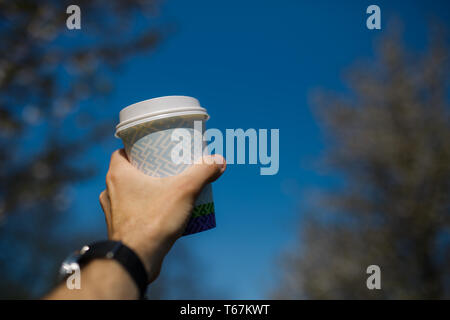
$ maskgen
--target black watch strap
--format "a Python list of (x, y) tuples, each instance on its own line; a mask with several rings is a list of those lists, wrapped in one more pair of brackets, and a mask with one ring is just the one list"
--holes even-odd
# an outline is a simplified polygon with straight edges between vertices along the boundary
[(82, 248), (81, 252), (81, 256), (78, 261), (80, 268), (89, 262), (94, 259), (114, 259), (122, 265), (135, 282), (139, 290), (141, 299), (144, 298), (148, 282), (148, 277), (144, 265), (135, 252), (119, 241), (106, 240), (104, 241), (96, 242)]

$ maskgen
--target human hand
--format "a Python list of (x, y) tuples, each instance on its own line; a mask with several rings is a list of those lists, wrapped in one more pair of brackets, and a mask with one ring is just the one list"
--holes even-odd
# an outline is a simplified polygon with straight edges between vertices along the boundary
[(116, 151), (112, 154), (109, 170), (106, 177), (106, 190), (100, 194), (100, 202), (104, 212), (108, 231), (108, 237), (112, 240), (121, 241), (137, 253), (145, 266), (151, 282), (158, 276), (163, 259), (174, 243), (182, 234), (187, 223), (196, 198), (205, 185), (214, 181), (225, 171), (226, 166), (224, 158), (220, 155), (206, 156), (202, 164), (194, 164), (180, 174), (175, 176), (160, 178), (149, 176), (141, 172), (128, 161), (125, 151), (121, 149)]

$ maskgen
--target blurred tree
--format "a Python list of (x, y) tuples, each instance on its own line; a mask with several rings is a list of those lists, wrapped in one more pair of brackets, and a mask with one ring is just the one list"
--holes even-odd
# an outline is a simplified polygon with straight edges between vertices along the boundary
[[(153, 48), (165, 37), (166, 27), (155, 23), (160, 5), (160, 0), (80, 0), (76, 1), (48, 0), (0, 0), (0, 149), (0, 298), (17, 298), (38, 297), (54, 283), (56, 271), (62, 258), (87, 239), (97, 240), (98, 236), (81, 232), (57, 230), (70, 206), (70, 186), (95, 174), (95, 163), (85, 155), (105, 137), (110, 137), (114, 126), (113, 121), (104, 108), (89, 108), (85, 101), (105, 96), (112, 90), (111, 76), (126, 59)], [(68, 30), (66, 26), (66, 7), (76, 3), (81, 9), (81, 30)]]
[[(276, 294), (277, 298), (332, 298), (336, 299), (385, 298), (450, 298), (450, 133), (448, 92), (449, 69), (448, 40), (442, 32), (440, 36), (433, 37), (428, 51), (420, 55), (404, 49), (399, 35), (392, 35), (382, 40), (377, 61), (357, 65), (349, 74), (350, 92), (343, 95), (318, 93), (315, 105), (328, 138), (324, 165), (336, 171), (342, 184), (332, 190), (319, 192), (311, 210), (302, 216), (298, 238), (298, 248), (287, 254), (283, 264), (285, 268), (282, 284)], [(366, 268), (373, 264), (381, 267), (381, 290), (368, 290)]]
[[(109, 91), (108, 70), (138, 52), (154, 47), (161, 37), (161, 31), (147, 23), (139, 34), (132, 23), (142, 13), (156, 13), (155, 1), (144, 1), (138, 0), (124, 1), (86, 0), (76, 2), (81, 8), (83, 29), (76, 31), (66, 29), (66, 8), (73, 2), (67, 1), (48, 1), (18, 0), (20, 1), (0, 1), (0, 142), (2, 151), (0, 158), (0, 217), (33, 207), (39, 203), (53, 201), (66, 183), (89, 177), (90, 172), (73, 164), (72, 158), (93, 145), (87, 141), (99, 140), (107, 127), (110, 135), (110, 123), (101, 123), (93, 111), (80, 108), (80, 102), (94, 95), (103, 95)], [(40, 144), (24, 143), (28, 137), (39, 134)], [(64, 134), (73, 129), (80, 131)]]

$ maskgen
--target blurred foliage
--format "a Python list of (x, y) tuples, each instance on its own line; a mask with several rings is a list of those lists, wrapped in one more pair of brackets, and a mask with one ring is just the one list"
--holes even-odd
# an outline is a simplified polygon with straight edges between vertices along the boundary
[[(275, 296), (279, 298), (356, 299), (383, 299), (450, 298), (450, 137), (448, 80), (449, 72), (448, 38), (442, 29), (432, 33), (430, 44), (425, 53), (414, 53), (403, 46), (401, 36), (395, 34), (385, 37), (380, 44), (376, 61), (357, 64), (349, 73), (348, 80), (350, 91), (344, 94), (320, 93), (315, 96), (315, 107), (326, 136), (326, 149), (323, 165), (337, 174), (341, 185), (314, 193), (315, 205), (301, 216), (297, 248), (285, 256), (283, 281)], [(368, 290), (366, 268), (373, 264), (381, 267), (381, 290)]]
[[(57, 270), (62, 259), (87, 241), (98, 240), (99, 235), (80, 230), (61, 230), (61, 225), (70, 210), (71, 188), (74, 184), (92, 177), (95, 172), (95, 159), (84, 156), (106, 137), (112, 138), (114, 124), (106, 104), (97, 103), (98, 108), (90, 108), (86, 101), (98, 100), (112, 92), (114, 75), (120, 71), (119, 67), (130, 58), (141, 52), (152, 50), (167, 34), (166, 26), (155, 23), (161, 3), (157, 0), (80, 0), (76, 1), (46, 0), (0, 0), (0, 149), (0, 263), (0, 298), (37, 298), (54, 284)], [(81, 30), (68, 30), (66, 26), (66, 7), (76, 3), (81, 9)], [(151, 296), (158, 297), (157, 291)]]
[[(67, 30), (66, 25), (66, 8), (73, 2), (67, 1), (44, 1), (20, 0), (16, 1), (0, 1), (0, 143), (2, 151), (0, 158), (0, 217), (17, 212), (42, 202), (46, 204), (54, 199), (66, 183), (86, 178), (90, 172), (76, 166), (71, 159), (92, 146), (95, 141), (110, 133), (111, 123), (101, 123), (93, 111), (80, 108), (80, 102), (94, 96), (108, 93), (111, 87), (107, 73), (125, 59), (137, 53), (154, 47), (162, 33), (148, 24), (139, 34), (133, 28), (133, 21), (139, 13), (157, 13), (156, 1), (133, 0), (129, 1), (76, 1), (81, 8), (82, 30)], [(37, 133), (42, 137), (39, 144), (24, 144), (23, 138)], [(63, 127), (79, 129), (71, 135), (61, 134)], [(68, 117), (76, 112), (76, 116)]]

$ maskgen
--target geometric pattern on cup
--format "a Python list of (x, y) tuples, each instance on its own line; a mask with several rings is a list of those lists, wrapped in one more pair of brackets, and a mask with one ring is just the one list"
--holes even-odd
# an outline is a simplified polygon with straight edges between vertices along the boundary
[(183, 234), (183, 236), (192, 234), (208, 230), (216, 227), (215, 213), (211, 213), (206, 215), (200, 216), (190, 219), (185, 230)]
[(174, 146), (179, 143), (171, 141), (171, 136), (174, 129), (169, 129), (152, 133), (145, 136), (136, 141), (132, 146), (130, 151), (132, 162), (138, 169), (151, 176), (162, 177), (170, 176), (179, 174), (189, 166), (188, 164), (176, 164), (172, 161), (171, 152)]
[(196, 217), (209, 214), (214, 213), (214, 203), (210, 202), (211, 203), (206, 203), (198, 205), (193, 209), (192, 213), (192, 217)]

